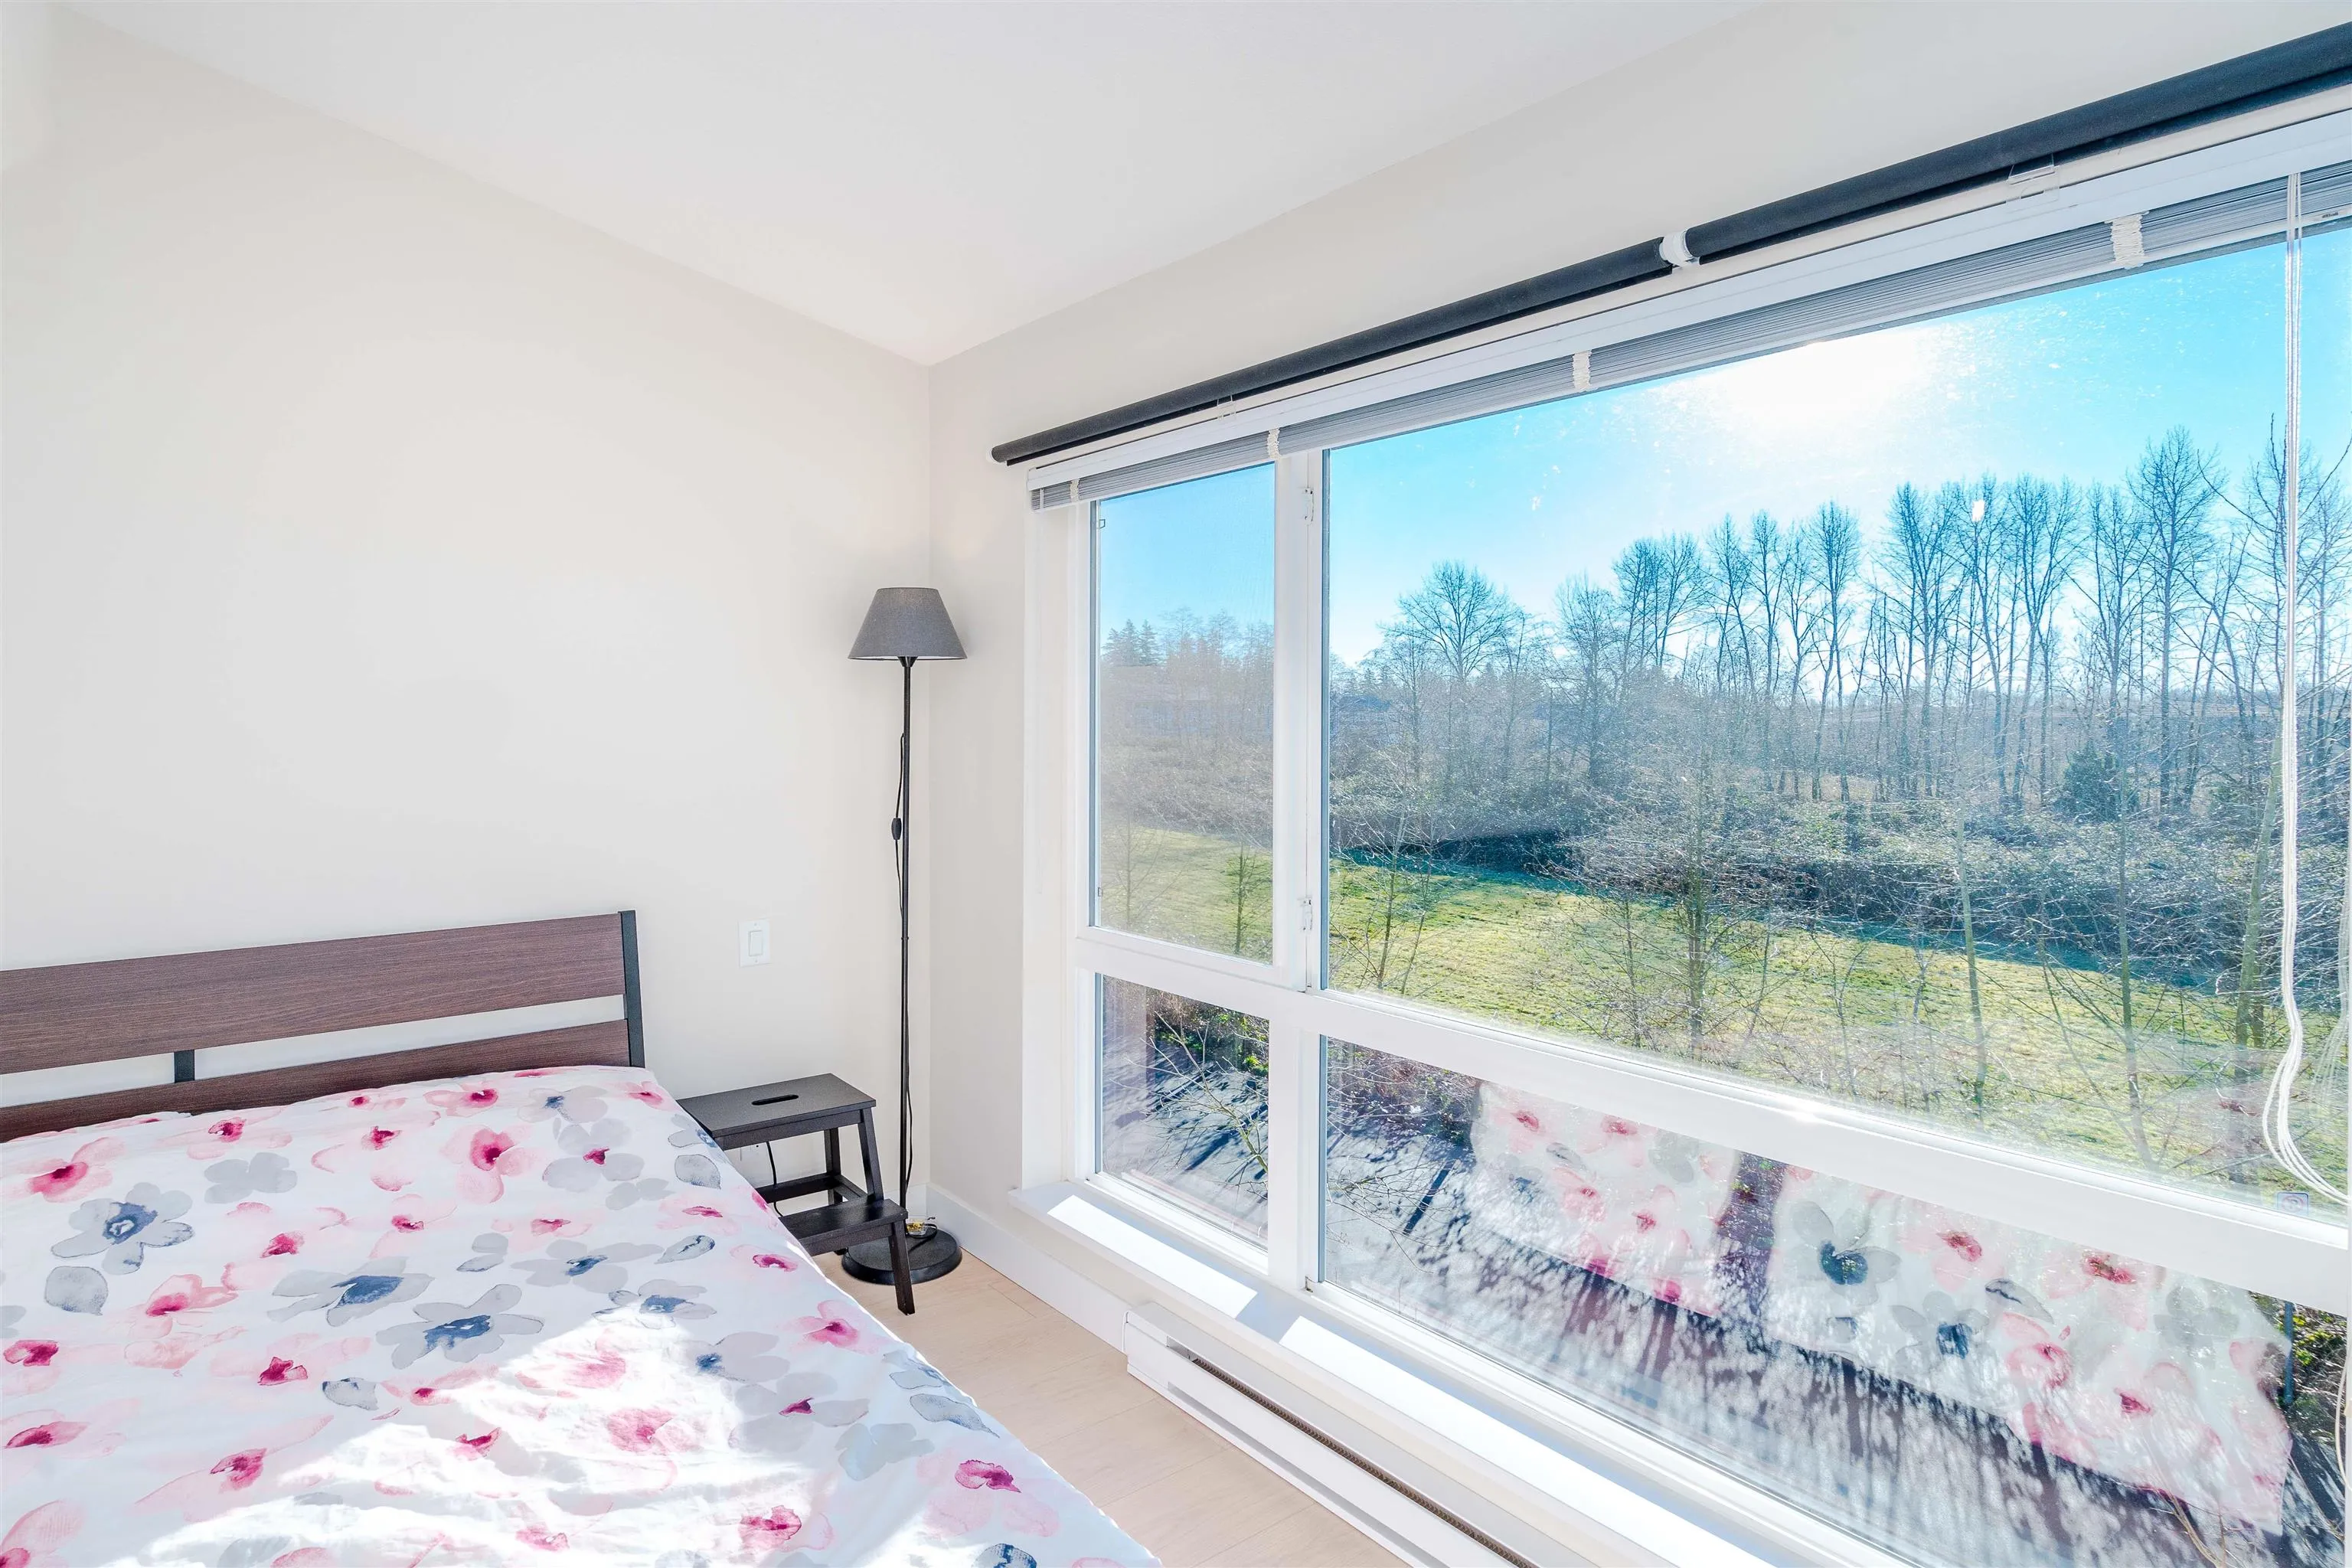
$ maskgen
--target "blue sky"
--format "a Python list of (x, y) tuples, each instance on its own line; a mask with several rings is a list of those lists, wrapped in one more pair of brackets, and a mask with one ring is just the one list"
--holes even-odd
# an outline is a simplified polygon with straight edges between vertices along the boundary
[[(1633, 539), (1667, 531), (1704, 532), (1727, 512), (1743, 522), (1758, 509), (1797, 521), (1832, 500), (1853, 510), (1874, 539), (1895, 486), (2025, 472), (2081, 481), (2120, 479), (2149, 438), (2179, 423), (2239, 474), (2284, 410), (2282, 249), (2273, 245), (1719, 367), (1334, 450), (1328, 479), (1331, 652), (1352, 663), (1375, 645), (1397, 602), (1440, 560), (1463, 559), (1487, 572), (1528, 608), (1549, 614), (1554, 588), (1580, 574), (1608, 586), (1610, 563)], [(1225, 611), (1244, 621), (1271, 618), (1273, 473), (1270, 465), (1105, 502), (1101, 587), (1104, 624)], [(2352, 435), (2352, 230), (2305, 242), (2304, 438), (2331, 455)]]
[(1165, 625), (1174, 612), (1186, 609), (1206, 620), (1222, 610), (1241, 623), (1271, 622), (1274, 607), (1273, 563), (1274, 467), (1271, 463), (1099, 502), (1104, 529), (1098, 569), (1099, 618), (1106, 631), (1130, 620)]

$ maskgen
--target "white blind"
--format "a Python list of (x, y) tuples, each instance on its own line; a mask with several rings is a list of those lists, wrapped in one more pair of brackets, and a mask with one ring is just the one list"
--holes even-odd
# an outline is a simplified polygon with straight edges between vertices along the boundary
[(1266, 435), (1260, 433), (1031, 490), (1032, 510), (1094, 500), (1270, 462), (1273, 453)]
[[(1279, 449), (1289, 452), (1347, 445), (1730, 361), (1892, 322), (1915, 320), (2083, 279), (2141, 260), (2141, 255), (2118, 258), (2116, 232), (2103, 222), (1664, 331), (1593, 346), (1588, 356), (1589, 375), (1580, 382), (1573, 355), (1282, 426)], [(2286, 220), (2285, 182), (2282, 179), (2206, 195), (2142, 214), (2138, 243), (2146, 260), (2164, 260), (2282, 230)], [(2323, 220), (2352, 207), (2352, 162), (2311, 172), (2304, 176), (2305, 222)]]

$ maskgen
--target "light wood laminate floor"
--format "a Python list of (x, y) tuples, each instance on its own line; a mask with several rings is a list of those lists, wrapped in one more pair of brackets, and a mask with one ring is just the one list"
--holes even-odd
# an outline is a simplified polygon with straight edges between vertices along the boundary
[(1013, 1434), (1171, 1568), (1391, 1568), (1400, 1560), (1129, 1375), (1122, 1354), (970, 1254), (955, 1273), (917, 1287), (917, 1315), (898, 1316), (887, 1289), (845, 1279), (834, 1255), (819, 1259), (824, 1270), (895, 1333), (906, 1340)]

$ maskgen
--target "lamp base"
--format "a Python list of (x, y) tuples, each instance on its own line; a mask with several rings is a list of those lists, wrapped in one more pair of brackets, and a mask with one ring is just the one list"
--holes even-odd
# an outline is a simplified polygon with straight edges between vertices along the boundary
[[(962, 1260), (962, 1251), (955, 1237), (939, 1226), (909, 1223), (908, 1229), (908, 1283), (922, 1283), (940, 1277), (955, 1269)], [(873, 1240), (847, 1248), (843, 1256), (843, 1270), (855, 1279), (876, 1284), (893, 1284), (896, 1279), (888, 1244), (884, 1240)]]

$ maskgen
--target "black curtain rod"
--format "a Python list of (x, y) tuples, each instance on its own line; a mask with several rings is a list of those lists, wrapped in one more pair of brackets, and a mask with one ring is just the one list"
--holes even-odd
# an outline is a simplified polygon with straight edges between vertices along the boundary
[(1690, 228), (1685, 241), (1696, 259), (1716, 259), (2008, 177), (2015, 172), (2063, 163), (2151, 136), (2352, 80), (2352, 23), (2347, 23), (1873, 172)]
[(1355, 365), (1669, 273), (1655, 239), (1372, 328), (996, 447), (991, 456), (1000, 463), (1017, 464), (1037, 457)]
[[(2063, 163), (2128, 142), (2352, 81), (2352, 23), (2347, 23), (2013, 128), (1689, 228), (1684, 242), (1697, 261), (1719, 258), (2009, 177), (2019, 170)], [(1016, 464), (1307, 380), (1665, 275), (1661, 237), (997, 446), (990, 455), (1001, 464)]]

